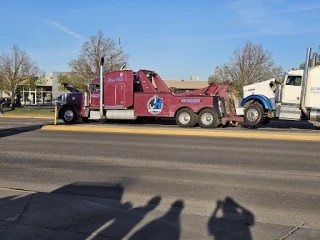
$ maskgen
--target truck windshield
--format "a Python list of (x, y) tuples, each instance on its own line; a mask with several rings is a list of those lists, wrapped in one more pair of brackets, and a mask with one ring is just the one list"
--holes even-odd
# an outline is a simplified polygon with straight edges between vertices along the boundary
[(99, 92), (100, 90), (100, 84), (91, 84), (90, 88), (92, 92)]
[(288, 76), (287, 78), (286, 85), (298, 86), (302, 86), (301, 85), (302, 76)]

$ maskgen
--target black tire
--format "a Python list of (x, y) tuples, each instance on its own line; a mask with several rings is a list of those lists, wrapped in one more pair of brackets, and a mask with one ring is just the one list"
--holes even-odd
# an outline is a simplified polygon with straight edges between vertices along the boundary
[(190, 127), (194, 127), (197, 126), (198, 122), (198, 115), (194, 113), (194, 122), (192, 126)]
[(76, 110), (72, 107), (65, 107), (62, 111), (61, 117), (65, 124), (73, 124), (77, 122), (78, 120), (78, 118)]
[(179, 125), (179, 127), (188, 128), (195, 126), (195, 125), (197, 122), (197, 115), (191, 110), (187, 108), (182, 108), (184, 109), (179, 110), (176, 115), (175, 118), (177, 125)]
[(252, 126), (259, 125), (264, 119), (264, 115), (263, 110), (260, 105), (254, 104), (250, 104), (245, 110), (244, 114), (244, 118), (245, 122)]
[(217, 111), (213, 109), (205, 109), (201, 111), (199, 115), (199, 124), (201, 128), (216, 128), (221, 122), (218, 115)]

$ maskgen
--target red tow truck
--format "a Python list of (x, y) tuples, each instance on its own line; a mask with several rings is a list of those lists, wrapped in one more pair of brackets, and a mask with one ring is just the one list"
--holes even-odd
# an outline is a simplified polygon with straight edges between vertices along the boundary
[(62, 119), (67, 124), (74, 124), (78, 122), (88, 122), (91, 120), (96, 120), (103, 121), (108, 119), (119, 120), (132, 120), (154, 118), (174, 118), (177, 124), (181, 127), (188, 128), (193, 127), (197, 124), (203, 128), (213, 128), (226, 125), (231, 121), (236, 122), (244, 120), (236, 115), (236, 110), (231, 98), (228, 94), (229, 84), (219, 85), (212, 84), (207, 87), (183, 93), (177, 94), (173, 88), (169, 88), (156, 72), (142, 69), (136, 72), (129, 70), (125, 70), (123, 66), (118, 70), (103, 74), (103, 65), (104, 59), (101, 57), (100, 68), (100, 77), (93, 80), (90, 85), (89, 90), (85, 92), (73, 91), (66, 93), (61, 96), (61, 104), (58, 109), (58, 119)]

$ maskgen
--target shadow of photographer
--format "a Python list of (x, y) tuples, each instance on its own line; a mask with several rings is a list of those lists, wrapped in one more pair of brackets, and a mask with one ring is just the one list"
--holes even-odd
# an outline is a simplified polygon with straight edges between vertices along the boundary
[(218, 201), (215, 209), (209, 220), (208, 225), (208, 231), (211, 237), (212, 237), (216, 240), (228, 239), (251, 240), (252, 238), (250, 228), (255, 222), (255, 218), (252, 212), (242, 206), (235, 201), (230, 197), (226, 197), (224, 201)]

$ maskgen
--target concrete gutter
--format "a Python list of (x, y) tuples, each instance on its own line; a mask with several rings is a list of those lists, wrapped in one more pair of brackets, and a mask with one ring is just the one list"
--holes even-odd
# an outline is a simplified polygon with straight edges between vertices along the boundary
[(289, 133), (285, 132), (277, 133), (272, 133), (265, 131), (254, 131), (248, 130), (248, 132), (240, 131), (228, 131), (209, 129), (170, 129), (168, 128), (164, 129), (160, 129), (132, 127), (125, 127), (102, 126), (71, 125), (46, 125), (42, 127), (42, 130), (57, 131), (66, 131), (87, 132), (110, 133), (142, 134), (170, 135), (189, 136), (214, 137), (240, 138), (259, 139), (285, 140), (304, 141), (320, 141), (320, 135), (316, 134), (298, 133)]

